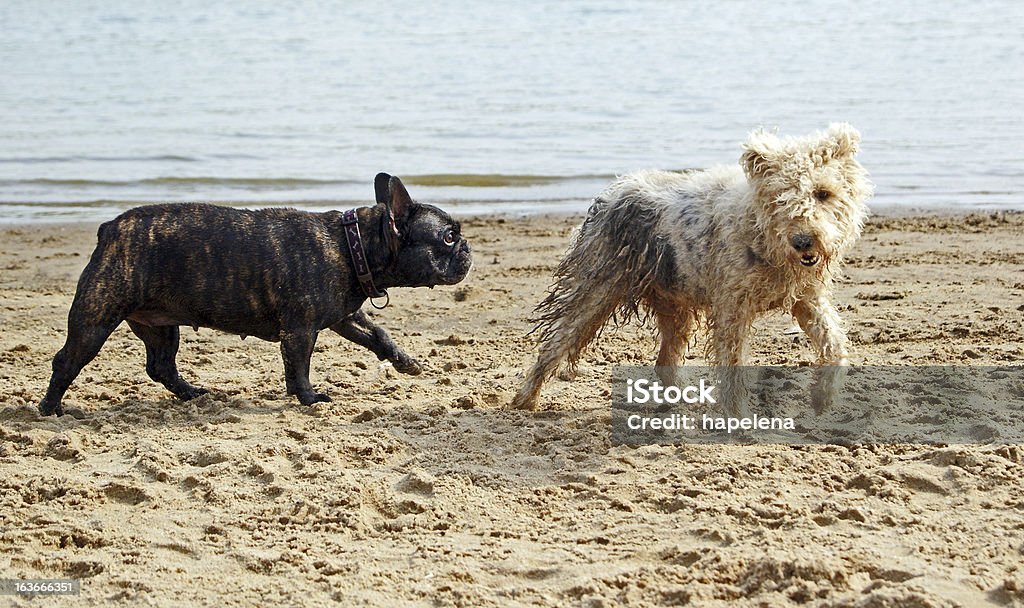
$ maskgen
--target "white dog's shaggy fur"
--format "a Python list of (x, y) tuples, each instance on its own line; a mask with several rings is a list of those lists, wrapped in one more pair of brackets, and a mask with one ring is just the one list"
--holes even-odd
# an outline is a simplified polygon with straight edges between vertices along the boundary
[[(565, 361), (573, 372), (581, 352), (611, 318), (617, 323), (654, 316), (662, 341), (656, 364), (666, 383), (672, 380), (672, 367), (682, 362), (693, 331), (702, 320), (713, 335), (707, 351), (711, 362), (722, 366), (722, 397), (734, 413), (746, 413), (747, 390), (736, 366), (746, 363), (748, 333), (755, 318), (776, 309), (789, 310), (808, 336), (822, 363), (847, 366), (847, 340), (830, 297), (831, 285), (842, 258), (861, 233), (873, 187), (855, 157), (860, 137), (848, 124), (832, 124), (827, 132), (783, 140), (763, 130), (753, 132), (744, 145), (739, 165), (689, 172), (644, 171), (622, 177), (596, 198), (555, 274), (554, 285), (536, 310), (540, 340), (539, 357), (512, 403), (516, 408), (535, 408), (542, 383)], [(816, 398), (830, 401), (836, 379), (820, 384)]]

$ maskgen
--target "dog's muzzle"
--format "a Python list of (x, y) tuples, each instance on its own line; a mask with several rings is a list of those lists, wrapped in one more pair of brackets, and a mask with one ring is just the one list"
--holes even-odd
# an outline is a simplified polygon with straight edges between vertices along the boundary
[(808, 267), (814, 267), (820, 260), (820, 256), (813, 254), (814, 238), (810, 235), (805, 233), (801, 233), (791, 237), (791, 245), (796, 251), (803, 254), (800, 258), (801, 265)]
[(448, 261), (447, 270), (444, 276), (445, 284), (454, 284), (463, 280), (468, 274), (472, 266), (472, 259), (471, 250), (467, 240), (463, 239), (453, 247), (453, 251)]

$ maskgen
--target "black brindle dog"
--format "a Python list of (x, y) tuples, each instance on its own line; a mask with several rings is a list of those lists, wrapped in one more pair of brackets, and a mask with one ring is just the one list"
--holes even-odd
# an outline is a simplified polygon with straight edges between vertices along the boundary
[(471, 252), (457, 222), (441, 209), (412, 201), (400, 179), (381, 173), (375, 179), (377, 205), (358, 209), (347, 218), (342, 212), (310, 213), (292, 209), (242, 210), (202, 204), (154, 205), (132, 209), (98, 228), (98, 245), (81, 276), (69, 314), (67, 342), (54, 358), (48, 391), (38, 407), (41, 415), (63, 414), (61, 400), (68, 387), (122, 321), (146, 344), (148, 375), (185, 401), (208, 392), (182, 379), (175, 363), (179, 344), (179, 326), (205, 327), (281, 343), (287, 391), (305, 405), (331, 399), (313, 389), (309, 379), (310, 359), (319, 331), (328, 328), (390, 361), (400, 373), (419, 374), (422, 367), (359, 309), (368, 296), (384, 295), (383, 289), (459, 283), (471, 268)]

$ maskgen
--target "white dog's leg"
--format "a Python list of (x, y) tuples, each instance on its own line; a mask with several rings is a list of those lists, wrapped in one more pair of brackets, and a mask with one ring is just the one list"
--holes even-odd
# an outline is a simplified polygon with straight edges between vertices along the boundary
[(812, 388), (812, 405), (816, 412), (820, 413), (831, 407), (841, 389), (849, 361), (847, 337), (842, 327), (840, 318), (835, 308), (826, 296), (817, 294), (809, 298), (798, 301), (792, 310), (792, 314), (808, 337), (819, 359), (819, 363), (825, 366), (821, 371), (817, 380)]
[(739, 417), (749, 417), (751, 396), (748, 379), (749, 371), (743, 368), (748, 358), (748, 336), (750, 329), (750, 318), (732, 310), (723, 310), (724, 306), (718, 306), (715, 310), (714, 325), (714, 340), (715, 355), (721, 386), (720, 394), (726, 413)]
[(681, 308), (677, 303), (656, 302), (654, 306), (657, 324), (661, 340), (661, 344), (656, 363), (656, 367), (659, 378), (665, 385), (676, 384), (676, 367), (684, 364), (691, 335), (696, 321), (694, 313), (689, 308)]
[(817, 295), (810, 298), (798, 301), (792, 309), (792, 314), (808, 337), (821, 363), (831, 365), (848, 365), (848, 353), (847, 338), (841, 324), (841, 320), (835, 308), (826, 296)]
[(612, 299), (601, 299), (602, 293), (593, 291), (576, 304), (577, 312), (575, 316), (560, 318), (548, 336), (540, 341), (537, 361), (527, 374), (523, 384), (514, 398), (512, 404), (513, 409), (535, 409), (542, 385), (548, 378), (552, 376), (563, 362), (567, 364), (571, 376), (575, 376), (575, 367), (581, 353), (611, 316), (617, 302)]

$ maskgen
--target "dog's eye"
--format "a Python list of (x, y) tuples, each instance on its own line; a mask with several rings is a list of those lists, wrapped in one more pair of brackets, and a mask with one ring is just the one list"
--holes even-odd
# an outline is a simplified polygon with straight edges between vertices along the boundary
[(444, 233), (443, 237), (443, 241), (445, 245), (449, 246), (453, 246), (456, 242), (457, 238), (453, 230), (449, 229)]
[(825, 201), (830, 198), (831, 194), (828, 190), (818, 189), (813, 192), (813, 196), (819, 201)]

